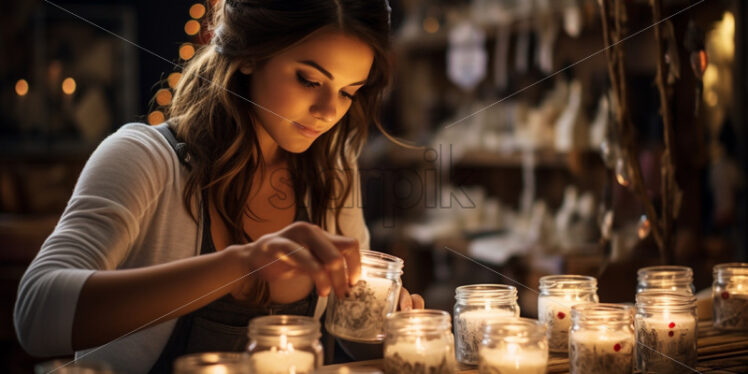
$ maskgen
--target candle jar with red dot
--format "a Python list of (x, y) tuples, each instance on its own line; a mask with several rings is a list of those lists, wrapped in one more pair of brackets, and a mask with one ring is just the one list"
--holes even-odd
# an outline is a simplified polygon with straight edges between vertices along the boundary
[(713, 304), (714, 326), (719, 329), (728, 330), (737, 330), (744, 331), (748, 330), (748, 263), (727, 263), (716, 265), (713, 269)]
[(695, 289), (693, 283), (693, 272), (691, 267), (667, 265), (665, 266), (655, 266), (642, 268), (637, 271), (637, 276), (638, 280), (637, 287), (637, 293), (647, 290), (672, 291), (679, 292), (684, 292), (694, 294)]
[(645, 291), (636, 295), (636, 314), (634, 319), (636, 340), (637, 344), (635, 354), (638, 369), (645, 373), (653, 372), (660, 373), (680, 373), (688, 370), (683, 365), (694, 368), (697, 360), (697, 326), (696, 299), (693, 295), (682, 292), (656, 291)]
[(568, 335), (571, 324), (571, 309), (575, 304), (598, 303), (597, 288), (597, 281), (594, 277), (577, 275), (548, 275), (540, 278), (540, 293), (538, 299), (538, 319), (546, 325), (549, 345), (549, 350), (553, 352), (566, 352), (568, 348)]
[(569, 355), (571, 374), (580, 373), (632, 374), (634, 365), (634, 342), (633, 316), (632, 307), (618, 304), (593, 303), (589, 304), (578, 304), (572, 307), (571, 313), (572, 325), (569, 335)]

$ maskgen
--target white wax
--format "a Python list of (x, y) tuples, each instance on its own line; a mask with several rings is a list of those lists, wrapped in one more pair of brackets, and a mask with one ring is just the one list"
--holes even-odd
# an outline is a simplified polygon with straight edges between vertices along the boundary
[(571, 374), (595, 372), (610, 374), (631, 374), (634, 366), (634, 336), (633, 331), (611, 330), (604, 330), (592, 330), (572, 331), (569, 336), (570, 353), (569, 354), (570, 368)]
[(696, 326), (696, 318), (693, 316), (689, 316), (681, 314), (672, 314), (668, 315), (656, 315), (651, 317), (647, 317), (643, 319), (645, 325), (647, 329), (654, 329), (657, 334), (657, 338), (658, 342), (667, 342), (677, 338), (680, 336), (684, 336), (689, 340), (695, 340)]
[(694, 365), (697, 357), (696, 346), (696, 317), (682, 314), (658, 314), (648, 317), (636, 316), (637, 342), (637, 364), (639, 369), (646, 367), (647, 371), (664, 372), (683, 369), (680, 365), (671, 360), (676, 360), (690, 366)]
[(457, 316), (455, 324), (457, 358), (461, 362), (468, 364), (477, 364), (478, 360), (478, 348), (483, 338), (483, 329), (487, 322), (495, 319), (516, 317), (514, 312), (504, 309), (479, 309), (462, 312)]
[(483, 348), (480, 350), (479, 373), (492, 373), (497, 371), (502, 374), (545, 374), (548, 360), (548, 352), (544, 350), (534, 349), (516, 349), (512, 350), (492, 348)]
[(420, 338), (408, 339), (401, 338), (393, 344), (385, 344), (384, 349), (384, 360), (398, 360), (393, 356), (398, 355), (401, 360), (412, 365), (420, 363), (427, 367), (439, 367), (445, 360), (450, 366), (455, 367), (454, 354), (451, 342), (448, 342), (443, 339), (435, 339), (429, 340)]
[(250, 360), (254, 372), (264, 374), (292, 374), (311, 373), (315, 367), (315, 355), (309, 352), (294, 350), (273, 350), (264, 351), (258, 352), (251, 355)]
[(549, 337), (549, 349), (552, 351), (562, 351), (564, 352), (568, 350), (568, 333), (571, 326), (571, 307), (578, 304), (587, 303), (592, 302), (586, 297), (583, 298), (576, 295), (567, 295), (566, 297), (542, 296), (538, 297), (538, 319), (548, 327), (547, 333)]
[(575, 331), (569, 336), (570, 344), (578, 344), (585, 345), (591, 349), (598, 353), (608, 353), (631, 354), (633, 350), (634, 336), (633, 332), (629, 332), (618, 330), (609, 330), (604, 332), (587, 330), (585, 331)]
[(371, 288), (374, 293), (377, 300), (386, 301), (390, 294), (390, 290), (394, 283), (392, 280), (381, 278), (371, 277), (364, 275), (361, 279), (367, 282), (367, 285)]
[(384, 321), (387, 314), (395, 310), (399, 293), (398, 287), (394, 280), (369, 276), (364, 272), (360, 281), (352, 288), (350, 297), (339, 299), (335, 298), (328, 311), (327, 328), (332, 334), (344, 339), (354, 341), (375, 342), (384, 339)]

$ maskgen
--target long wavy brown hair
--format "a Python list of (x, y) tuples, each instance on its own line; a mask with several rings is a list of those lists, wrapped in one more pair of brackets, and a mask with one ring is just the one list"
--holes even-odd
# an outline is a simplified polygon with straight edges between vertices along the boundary
[[(183, 70), (168, 112), (169, 121), (180, 140), (186, 143), (191, 159), (191, 170), (183, 195), (185, 206), (197, 222), (199, 213), (191, 207), (197, 195), (202, 194), (212, 203), (235, 244), (251, 240), (243, 228), (244, 215), (256, 219), (247, 204), (252, 187), (253, 175), (263, 172), (264, 162), (253, 125), (258, 109), (242, 96), (249, 92), (249, 76), (239, 73), (239, 67), (246, 63), (259, 66), (279, 52), (300, 42), (314, 31), (329, 25), (368, 44), (374, 50), (374, 59), (366, 85), (359, 89), (349, 110), (334, 128), (322, 135), (303, 154), (287, 154), (297, 204), (304, 204), (304, 196), (309, 196), (310, 221), (325, 228), (327, 212), (331, 208), (337, 218), (351, 190), (354, 176), (352, 166), (366, 139), (371, 123), (385, 133), (378, 118), (383, 92), (390, 79), (389, 53), (390, 31), (390, 9), (386, 0), (227, 0), (218, 2), (213, 10), (209, 29), (213, 36), (210, 44), (201, 47)], [(267, 285), (260, 282), (254, 301), (267, 302)], [(345, 235), (336, 222), (335, 232)]]

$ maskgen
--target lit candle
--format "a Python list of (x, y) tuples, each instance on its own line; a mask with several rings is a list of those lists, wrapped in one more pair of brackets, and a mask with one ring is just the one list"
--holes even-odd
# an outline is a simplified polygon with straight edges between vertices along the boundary
[(511, 349), (517, 345), (508, 345), (506, 349), (485, 348), (480, 352), (481, 359), (478, 372), (484, 374), (498, 373), (503, 374), (545, 374), (547, 365), (548, 355), (547, 350), (527, 350)]
[(514, 312), (504, 309), (490, 309), (487, 305), (485, 309), (471, 310), (459, 313), (455, 321), (456, 345), (457, 351), (461, 353), (460, 361), (465, 363), (474, 364), (478, 364), (478, 352), (479, 346), (483, 338), (484, 329), (487, 322), (498, 319), (516, 317)]
[(571, 324), (571, 307), (575, 305), (590, 302), (585, 298), (574, 295), (567, 295), (564, 297), (555, 297), (551, 296), (538, 298), (538, 319), (543, 322), (548, 326), (549, 348), (552, 351), (566, 351), (568, 348), (568, 335)]
[(199, 353), (182, 356), (175, 360), (174, 365), (174, 374), (250, 374), (249, 362), (246, 355), (233, 352), (209, 352), (207, 353)]
[(570, 365), (580, 373), (631, 374), (633, 369), (633, 356), (634, 338), (631, 331), (612, 330), (602, 331), (587, 330), (574, 332), (569, 338), (570, 354)]
[(253, 354), (250, 359), (254, 372), (265, 374), (292, 374), (311, 373), (314, 369), (314, 364), (315, 358), (313, 354), (309, 352), (292, 350), (284, 350), (270, 349), (272, 350), (258, 352)]
[(454, 353), (450, 346), (446, 344), (441, 339), (431, 340), (424, 337), (416, 337), (414, 340), (402, 339), (394, 344), (385, 346), (384, 355), (386, 373), (450, 373), (454, 372), (455, 362)]
[(748, 330), (748, 263), (726, 263), (715, 266), (713, 271), (714, 279), (712, 291), (713, 296), (714, 326), (720, 329), (729, 330)]
[(682, 364), (689, 366), (694, 366), (697, 358), (696, 339), (697, 334), (696, 307), (696, 299), (692, 295), (662, 292), (645, 292), (637, 295), (637, 314), (635, 320), (635, 327), (637, 346), (636, 353), (637, 367), (644, 372), (680, 372), (683, 368)]

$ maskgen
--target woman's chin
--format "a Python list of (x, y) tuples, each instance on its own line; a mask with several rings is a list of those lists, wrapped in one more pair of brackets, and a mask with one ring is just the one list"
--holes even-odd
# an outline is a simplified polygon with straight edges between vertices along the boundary
[(294, 142), (289, 142), (286, 144), (281, 144), (281, 148), (288, 152), (297, 154), (302, 153), (306, 151), (310, 148), (314, 141), (296, 141)]

